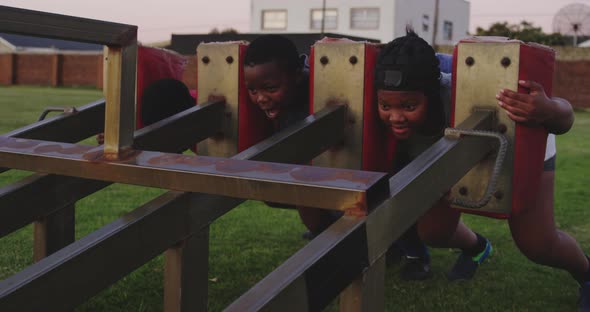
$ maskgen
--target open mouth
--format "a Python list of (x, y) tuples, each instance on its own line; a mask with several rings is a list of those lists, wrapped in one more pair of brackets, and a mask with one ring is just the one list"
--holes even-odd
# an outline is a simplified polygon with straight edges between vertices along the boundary
[(268, 109), (264, 110), (264, 111), (266, 115), (269, 119), (273, 119), (277, 117), (279, 113), (279, 109), (275, 107)]
[(393, 133), (398, 136), (404, 136), (408, 134), (410, 130), (410, 128), (408, 127), (402, 127), (392, 126), (391, 128)]

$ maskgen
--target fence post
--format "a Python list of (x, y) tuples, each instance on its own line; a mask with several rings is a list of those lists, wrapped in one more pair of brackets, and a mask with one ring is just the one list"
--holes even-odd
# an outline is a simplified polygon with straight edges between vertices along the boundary
[(56, 54), (52, 55), (51, 64), (51, 72), (50, 83), (52, 87), (55, 87), (61, 85), (62, 77), (61, 78), (62, 68), (62, 57), (60, 54), (56, 53)]
[(17, 69), (18, 71), (17, 64), (17, 55), (16, 53), (12, 53), (11, 55), (10, 68), (10, 81), (9, 85), (13, 85), (16, 84), (17, 78)]
[(207, 311), (208, 297), (208, 267), (209, 245), (209, 227), (206, 227), (196, 234), (183, 241), (174, 247), (168, 249), (165, 253), (164, 292), (164, 312)]

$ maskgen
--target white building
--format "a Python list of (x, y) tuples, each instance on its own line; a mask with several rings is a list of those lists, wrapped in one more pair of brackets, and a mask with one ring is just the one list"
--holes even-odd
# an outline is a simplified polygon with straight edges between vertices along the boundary
[[(377, 39), (386, 42), (405, 34), (405, 25), (411, 25), (418, 34), (431, 44), (435, 29), (434, 25), (436, 0), (326, 0), (324, 32), (338, 33), (361, 37)], [(322, 0), (293, 1), (285, 0), (251, 0), (251, 24), (250, 31), (254, 33), (270, 32), (274, 33), (320, 33), (322, 28)], [(436, 34), (436, 45), (451, 45), (467, 35), (469, 24), (470, 3), (464, 0), (438, 0), (439, 4)]]

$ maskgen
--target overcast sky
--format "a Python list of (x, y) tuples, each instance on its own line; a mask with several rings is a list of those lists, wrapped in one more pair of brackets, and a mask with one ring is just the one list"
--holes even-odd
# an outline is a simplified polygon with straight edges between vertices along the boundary
[[(139, 26), (139, 40), (145, 42), (163, 41), (169, 39), (171, 33), (201, 33), (206, 32), (215, 27), (221, 29), (232, 27), (241, 32), (249, 32), (250, 0), (100, 0), (96, 1), (80, 0), (0, 0), (1, 5), (10, 6), (123, 23)], [(547, 32), (552, 32), (552, 21), (556, 12), (565, 5), (573, 3), (582, 3), (590, 5), (590, 0), (470, 0), (471, 5), (470, 30), (473, 32), (477, 26), (486, 27), (497, 21), (508, 21), (512, 23), (516, 23), (522, 20), (532, 21), (535, 25), (540, 26)], [(297, 0), (317, 2), (320, 7), (322, 0)], [(336, 0), (327, 0), (328, 7), (333, 3), (337, 3)], [(442, 6), (446, 0), (440, 0)]]

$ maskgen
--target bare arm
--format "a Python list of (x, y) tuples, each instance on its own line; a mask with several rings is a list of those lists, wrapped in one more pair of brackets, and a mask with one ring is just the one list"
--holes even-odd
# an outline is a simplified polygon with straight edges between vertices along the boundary
[(496, 97), (499, 100), (498, 105), (503, 108), (512, 120), (531, 126), (544, 126), (550, 133), (559, 134), (566, 133), (573, 126), (574, 116), (572, 106), (567, 100), (555, 97), (551, 98), (547, 97), (542, 86), (534, 81), (519, 81), (520, 86), (530, 89), (530, 94), (525, 94), (519, 93), (506, 89), (500, 90)]
[(568, 132), (571, 128), (573, 124), (574, 120), (574, 116), (572, 107), (570, 103), (566, 100), (558, 97), (554, 97), (550, 99), (554, 102), (555, 109), (554, 110), (554, 117), (546, 120), (543, 124), (550, 133), (558, 134), (562, 134)]

